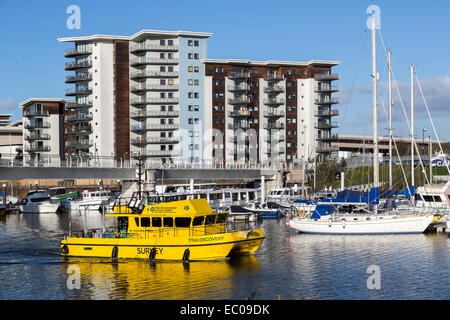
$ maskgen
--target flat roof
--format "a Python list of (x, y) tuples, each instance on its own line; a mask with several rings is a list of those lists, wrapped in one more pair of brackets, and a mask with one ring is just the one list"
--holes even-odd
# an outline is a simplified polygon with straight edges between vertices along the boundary
[(98, 34), (89, 36), (85, 36), (64, 38), (58, 38), (57, 40), (60, 42), (69, 42), (84, 41), (107, 40), (111, 41), (116, 40), (125, 40), (132, 41), (140, 37), (145, 35), (164, 36), (170, 36), (177, 37), (181, 36), (194, 37), (206, 38), (212, 36), (212, 33), (199, 32), (185, 31), (174, 31), (154, 30), (144, 29), (130, 36), (103, 35)]
[(29, 98), (18, 105), (20, 106), (18, 107), (22, 108), (25, 106), (35, 102), (62, 102), (66, 101), (66, 99), (60, 98)]
[(320, 60), (310, 60), (305, 62), (293, 61), (280, 61), (276, 60), (256, 61), (249, 60), (243, 59), (202, 59), (201, 62), (206, 63), (230, 64), (237, 64), (267, 66), (279, 66), (283, 65), (290, 66), (298, 66), (321, 65), (328, 65), (335, 66), (340, 64), (340, 61)]

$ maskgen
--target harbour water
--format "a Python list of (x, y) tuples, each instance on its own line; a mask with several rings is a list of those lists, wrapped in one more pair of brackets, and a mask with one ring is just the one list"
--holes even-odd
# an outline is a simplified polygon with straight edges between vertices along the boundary
[[(66, 233), (69, 225), (68, 215), (46, 214), (12, 214), (0, 218), (0, 299), (20, 300), (25, 299), (170, 299), (244, 299), (254, 294), (254, 299), (364, 299), (448, 299), (450, 295), (450, 238), (441, 234), (350, 236), (300, 234), (286, 228), (284, 219), (266, 220), (261, 224), (266, 238), (255, 255), (214, 262), (192, 262), (186, 265), (178, 262), (155, 262), (127, 260), (114, 262), (108, 259), (64, 258), (60, 256), (59, 243)], [(369, 289), (367, 282), (372, 273), (367, 273), (368, 266), (378, 266), (380, 285), (379, 289)], [(80, 271), (80, 285), (78, 289), (67, 284), (74, 268)], [(99, 227), (101, 223), (101, 213), (93, 213), (88, 220), (89, 227)], [(81, 230), (83, 218), (72, 212), (72, 230)], [(111, 225), (111, 221), (106, 220), (106, 225)]]

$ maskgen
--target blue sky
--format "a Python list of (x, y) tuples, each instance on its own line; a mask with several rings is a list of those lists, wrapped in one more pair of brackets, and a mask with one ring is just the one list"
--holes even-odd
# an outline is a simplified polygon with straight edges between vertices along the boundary
[[(311, 59), (338, 60), (342, 64), (334, 69), (341, 77), (336, 83), (341, 89), (338, 95), (341, 102), (337, 107), (341, 114), (336, 120), (343, 126), (335, 131), (341, 133), (371, 135), (371, 67), (370, 36), (366, 28), (366, 21), (369, 16), (366, 10), (369, 5), (378, 5), (381, 10), (381, 32), (387, 47), (393, 52), (393, 67), (403, 99), (409, 112), (409, 65), (414, 63), (441, 139), (450, 140), (449, 119), (449, 104), (450, 100), (449, 21), (450, 3), (446, 1), (379, 1), (357, 0), (335, 1), (329, 0), (265, 1), (198, 1), (134, 1), (84, 1), (80, 0), (64, 1), (42, 1), (0, 0), (0, 33), (2, 41), (0, 65), (0, 113), (13, 113), (16, 119), (20, 116), (19, 103), (30, 97), (64, 97), (65, 58), (62, 52), (71, 45), (58, 42), (56, 38), (96, 34), (131, 35), (142, 29), (181, 30), (210, 32), (214, 35), (208, 40), (208, 58), (238, 58), (254, 60), (279, 60), (306, 61)], [(422, 128), (427, 128), (427, 135), (432, 132), (421, 97), (416, 86), (416, 135), (422, 138)], [(65, 10), (71, 3), (81, 8), (81, 30), (70, 30), (65, 26), (68, 15)], [(408, 132), (398, 100), (394, 106), (395, 134), (401, 136), (406, 136)], [(386, 62), (380, 44), (378, 50), (378, 68), (381, 78), (380, 94), (387, 95), (382, 82), (387, 81)], [(380, 109), (380, 135), (386, 134), (384, 115)]]

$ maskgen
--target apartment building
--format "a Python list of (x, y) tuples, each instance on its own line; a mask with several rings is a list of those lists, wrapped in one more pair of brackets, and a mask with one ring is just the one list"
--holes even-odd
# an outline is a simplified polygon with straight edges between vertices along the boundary
[(61, 98), (30, 98), (18, 105), (22, 108), (23, 124), (23, 151), (24, 161), (33, 164), (38, 164), (41, 162), (64, 157), (64, 142), (63, 129), (64, 120), (65, 100)]
[[(65, 56), (74, 60), (66, 64), (65, 69), (76, 73), (66, 77), (66, 82), (75, 86), (66, 90), (66, 96), (75, 97), (66, 107), (75, 113), (70, 121), (74, 124), (67, 128), (65, 134), (73, 137), (65, 143), (76, 155), (128, 159), (133, 156), (165, 162), (177, 158), (200, 159), (202, 155), (202, 137), (198, 135), (189, 136), (189, 129), (195, 122), (200, 123), (202, 106), (204, 65), (200, 62), (207, 57), (207, 39), (212, 34), (197, 32), (143, 30), (131, 36), (110, 36), (100, 35), (57, 39), (61, 42), (74, 42), (74, 48), (66, 50)], [(185, 149), (180, 146), (186, 144)], [(187, 133), (181, 134), (184, 129)]]
[(71, 59), (64, 68), (73, 74), (66, 77), (66, 83), (71, 86), (66, 91), (66, 96), (73, 100), (66, 102), (66, 109), (73, 113), (65, 118), (65, 153), (72, 156), (113, 157), (117, 160), (140, 156), (153, 163), (180, 161), (196, 163), (206, 160), (218, 162), (288, 162), (303, 158), (311, 158), (318, 154), (319, 160), (333, 151), (331, 144), (331, 129), (337, 126), (331, 119), (339, 113), (331, 106), (339, 102), (330, 95), (338, 90), (331, 83), (339, 77), (330, 70), (340, 62), (330, 61), (290, 62), (282, 61), (216, 60), (207, 58), (207, 40), (212, 34), (199, 32), (143, 30), (131, 36), (116, 36), (98, 35), (57, 39), (61, 42), (73, 43), (73, 47), (65, 51), (65, 57)]
[(211, 159), (215, 162), (271, 162), (285, 163), (300, 159), (311, 159), (317, 155), (319, 161), (334, 151), (331, 145), (331, 129), (338, 126), (331, 119), (340, 113), (331, 107), (338, 102), (336, 98), (332, 98), (332, 93), (339, 89), (331, 83), (340, 77), (332, 72), (332, 68), (340, 63), (335, 61), (319, 61), (297, 62), (275, 61), (224, 60), (207, 59), (203, 61), (205, 65), (205, 107), (204, 111), (206, 140), (212, 141), (205, 148), (204, 159)]

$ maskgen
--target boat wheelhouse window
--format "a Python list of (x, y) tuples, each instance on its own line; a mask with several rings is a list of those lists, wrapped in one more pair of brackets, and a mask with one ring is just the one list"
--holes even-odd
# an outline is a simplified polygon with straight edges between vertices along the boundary
[(173, 227), (173, 218), (169, 218), (165, 217), (164, 219), (163, 217), (163, 226), (166, 227)]
[(175, 226), (184, 228), (183, 227), (187, 228), (190, 227), (191, 219), (191, 218), (180, 217), (176, 217), (175, 220)]
[(118, 217), (118, 228), (119, 232), (127, 232), (128, 226), (128, 217)]
[(29, 200), (32, 202), (36, 203), (46, 201), (50, 201), (50, 197), (42, 197), (38, 198), (30, 198)]
[(150, 218), (141, 218), (141, 227), (150, 227)]
[(224, 198), (231, 198), (231, 193), (229, 192), (225, 192), (224, 194)]
[(423, 196), (424, 200), (427, 202), (442, 202), (442, 200), (441, 200), (440, 196), (424, 195)]
[(218, 215), (217, 216), (216, 223), (224, 223), (226, 221), (227, 215), (228, 214), (220, 214)]
[(206, 215), (205, 225), (207, 225), (214, 224), (216, 216), (214, 215), (208, 215), (207, 217)]
[(135, 223), (138, 228), (139, 226), (139, 218), (135, 218)]
[(203, 225), (204, 220), (204, 216), (197, 216), (199, 217), (195, 217), (193, 220), (193, 226), (196, 226)]
[(152, 226), (155, 227), (161, 227), (162, 225), (162, 219), (159, 217), (153, 217), (152, 220)]

